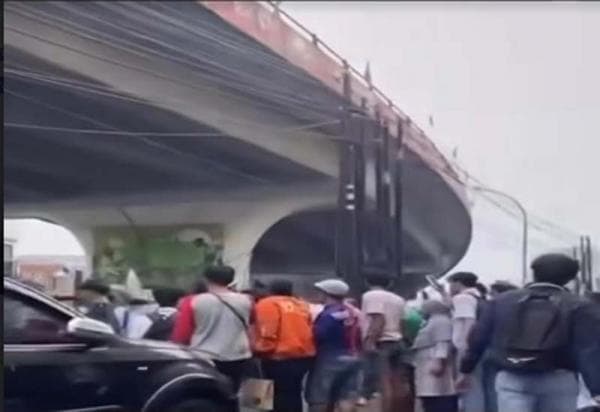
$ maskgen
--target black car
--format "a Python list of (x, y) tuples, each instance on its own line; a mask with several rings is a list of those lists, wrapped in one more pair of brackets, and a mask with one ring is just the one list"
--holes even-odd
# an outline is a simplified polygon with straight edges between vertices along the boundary
[(141, 411), (146, 412), (189, 411), (223, 412), (238, 411), (237, 400), (229, 380), (218, 373), (211, 363), (196, 353), (170, 343), (147, 341), (130, 341), (115, 335), (108, 325), (88, 318), (55, 300), (32, 288), (5, 277), (3, 294), (4, 316), (4, 410), (12, 412), (71, 411)]

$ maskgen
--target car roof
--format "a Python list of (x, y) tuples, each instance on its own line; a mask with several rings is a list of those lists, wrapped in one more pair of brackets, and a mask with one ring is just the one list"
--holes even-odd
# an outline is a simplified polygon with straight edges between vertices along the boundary
[(3, 284), (5, 290), (6, 289), (21, 294), (38, 301), (55, 309), (62, 312), (67, 315), (74, 317), (82, 317), (83, 315), (74, 309), (62, 303), (41, 291), (40, 291), (33, 287), (25, 284), (16, 279), (5, 276)]

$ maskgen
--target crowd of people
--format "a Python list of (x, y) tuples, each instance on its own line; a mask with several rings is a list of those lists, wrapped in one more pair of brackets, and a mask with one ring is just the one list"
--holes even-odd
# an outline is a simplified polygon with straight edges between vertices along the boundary
[(302, 412), (306, 402), (310, 411), (353, 411), (376, 399), (383, 412), (412, 412), (420, 408), (425, 412), (574, 412), (580, 407), (597, 410), (600, 393), (600, 305), (596, 294), (587, 299), (572, 294), (565, 286), (577, 276), (579, 262), (564, 255), (551, 254), (541, 256), (532, 263), (534, 282), (521, 288), (502, 281), (485, 288), (474, 273), (460, 272), (448, 276), (448, 290), (440, 286), (434, 299), (425, 293), (418, 307), (410, 307), (404, 299), (393, 292), (393, 277), (373, 269), (364, 274), (368, 289), (358, 300), (350, 296), (350, 287), (341, 279), (333, 278), (314, 283), (315, 294), (307, 299), (295, 295), (291, 281), (278, 279), (253, 290), (237, 291), (232, 286), (236, 272), (226, 265), (207, 268), (199, 284), (188, 294), (168, 288), (154, 293), (160, 307), (150, 310), (147, 301), (129, 302), (129, 307), (115, 306), (108, 287), (95, 280), (86, 282), (79, 288), (77, 305), (90, 316), (108, 322), (119, 333), (127, 337), (169, 340), (189, 347), (212, 359), (219, 370), (239, 389), (247, 377), (260, 377), (274, 382), (274, 410), (278, 412)]

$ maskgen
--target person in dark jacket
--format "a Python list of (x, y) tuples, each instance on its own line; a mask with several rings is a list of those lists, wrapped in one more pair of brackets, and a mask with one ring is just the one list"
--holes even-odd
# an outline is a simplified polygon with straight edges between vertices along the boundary
[(517, 286), (509, 282), (505, 281), (497, 281), (490, 286), (490, 295), (491, 299), (493, 299), (499, 295), (503, 293), (519, 289)]
[[(482, 365), (482, 381), (484, 394), (485, 412), (498, 412), (497, 397), (495, 387), (495, 382), (498, 371), (497, 365), (489, 360), (489, 354), (486, 353), (481, 361)], [(507, 292), (518, 289), (517, 286), (505, 281), (497, 281), (490, 286), (490, 300), (496, 298), (500, 295)]]
[(164, 287), (155, 289), (153, 293), (155, 299), (160, 306), (155, 312), (149, 315), (153, 323), (145, 334), (143, 338), (154, 340), (168, 341), (172, 334), (174, 327), (177, 314), (177, 304), (181, 298), (185, 295), (184, 291), (178, 288)]
[(115, 313), (115, 307), (111, 302), (109, 298), (110, 292), (110, 287), (100, 280), (96, 279), (89, 279), (81, 284), (76, 291), (75, 307), (87, 317), (101, 321), (111, 326), (116, 333), (120, 333), (120, 325)]
[(505, 292), (489, 302), (469, 336), (467, 353), (461, 364), (461, 371), (464, 375), (458, 382), (459, 386), (468, 386), (469, 375), (475, 368), (485, 351), (489, 350), (490, 360), (498, 365), (499, 371), (496, 381), (499, 412), (564, 412), (577, 410), (578, 372), (595, 400), (600, 399), (600, 317), (593, 304), (570, 293), (564, 286), (576, 277), (579, 270), (579, 262), (567, 256), (559, 254), (549, 254), (538, 257), (532, 264), (534, 282), (519, 290)]
[[(584, 382), (580, 379), (580, 391), (578, 400), (578, 404), (579, 408), (576, 412), (600, 412), (600, 400), (596, 399), (596, 400), (591, 399), (590, 391), (589, 391)], [(600, 292), (588, 292), (585, 297), (593, 304), (596, 309), (599, 317), (600, 315)]]

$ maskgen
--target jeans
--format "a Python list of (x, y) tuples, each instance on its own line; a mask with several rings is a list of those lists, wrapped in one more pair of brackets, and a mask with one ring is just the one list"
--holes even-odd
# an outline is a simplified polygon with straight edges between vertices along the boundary
[(348, 355), (318, 357), (309, 375), (306, 390), (306, 400), (309, 405), (325, 405), (332, 406), (341, 401), (346, 401), (357, 400), (359, 389), (359, 375), (361, 371), (362, 364), (360, 359), (356, 357)]
[(482, 364), (482, 379), (484, 395), (485, 405), (485, 412), (498, 412), (497, 397), (495, 385), (496, 377), (498, 372), (498, 368), (491, 362), (484, 360)]
[(436, 397), (420, 397), (422, 403), (424, 412), (458, 412), (458, 396), (440, 396)]
[(312, 364), (312, 358), (301, 358), (297, 359), (275, 360), (262, 360), (262, 367), (264, 374), (267, 379), (273, 380), (274, 384), (274, 411), (299, 412), (303, 411), (302, 389), (304, 377), (308, 372)]
[(467, 391), (460, 396), (460, 399), (464, 412), (479, 412), (484, 411), (488, 412), (485, 408), (484, 386), (482, 365), (480, 363), (473, 372), (470, 384), (470, 386)]
[(567, 370), (558, 370), (550, 372), (542, 373), (520, 374), (501, 370), (496, 377), (496, 389), (498, 397), (498, 412), (575, 412), (577, 408), (578, 381), (575, 373)]

